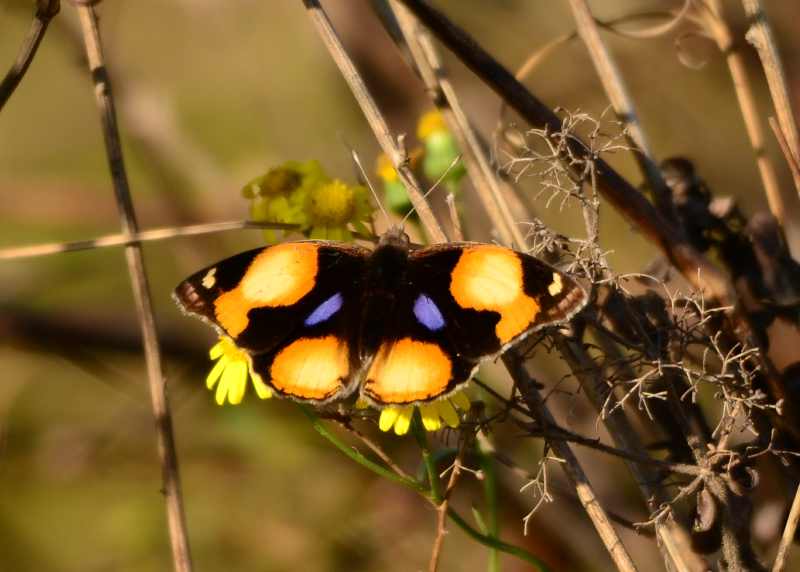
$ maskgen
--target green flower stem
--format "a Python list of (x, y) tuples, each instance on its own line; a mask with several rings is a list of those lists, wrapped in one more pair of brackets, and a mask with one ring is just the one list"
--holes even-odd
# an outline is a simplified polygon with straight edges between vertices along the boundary
[[(426, 486), (412, 479), (405, 478), (366, 457), (328, 430), (311, 408), (300, 404), (300, 409), (309, 420), (316, 431), (339, 450), (360, 465), (378, 475), (391, 481), (402, 485), (418, 493), (437, 507), (441, 502), (441, 494), (438, 490), (438, 478), (434, 462), (429, 452), (425, 435), (424, 428), (414, 430), (418, 440), (422, 440), (424, 455), (427, 455), (426, 468), (430, 479), (432, 473), (434, 477), (431, 482), (437, 483), (432, 489), (436, 487), (439, 500), (435, 499), (433, 490), (429, 490)], [(494, 537), (483, 534), (469, 525), (459, 514), (449, 507), (447, 512), (448, 517), (471, 538), (490, 548), (507, 553), (534, 565), (542, 572), (550, 572), (542, 561), (522, 548), (504, 542)]]
[(543, 561), (522, 548), (502, 541), (496, 538), (483, 534), (471, 526), (452, 508), (448, 508), (447, 513), (451, 520), (465, 532), (469, 536), (478, 542), (496, 550), (512, 555), (535, 566), (542, 572), (549, 572), (550, 570)]
[(429, 493), (430, 497), (437, 506), (443, 502), (444, 498), (441, 489), (439, 476), (436, 462), (431, 454), (427, 439), (426, 431), (421, 421), (421, 414), (417, 408), (414, 412), (411, 423), (411, 429), (420, 449), (428, 477), (430, 489)]
[[(483, 483), (484, 494), (487, 510), (487, 535), (496, 539), (499, 537), (499, 529), (498, 506), (496, 473), (492, 458), (485, 454), (478, 445), (478, 450), (481, 468), (484, 476)], [(495, 548), (490, 548), (488, 567), (488, 572), (500, 572), (500, 564), (499, 553)]]
[(382, 477), (402, 485), (429, 498), (429, 492), (425, 486), (411, 479), (405, 478), (393, 472), (389, 469), (373, 461), (362, 454), (358, 450), (344, 442), (326, 428), (312, 409), (304, 405), (299, 405), (301, 410), (311, 422), (313, 427), (318, 433), (332, 444), (343, 453), (350, 458), (367, 469)]

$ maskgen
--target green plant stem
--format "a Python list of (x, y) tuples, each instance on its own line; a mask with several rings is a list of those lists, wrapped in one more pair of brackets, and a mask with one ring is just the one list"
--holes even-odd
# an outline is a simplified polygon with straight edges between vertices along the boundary
[[(497, 494), (497, 482), (493, 459), (487, 455), (478, 447), (479, 457), (482, 471), (484, 476), (483, 481), (484, 498), (486, 503), (487, 517), (486, 527), (488, 536), (497, 539), (499, 535), (498, 501)], [(499, 552), (494, 548), (490, 548), (488, 564), (488, 572), (500, 572), (500, 565)]]
[(522, 548), (481, 533), (470, 525), (452, 508), (448, 508), (447, 514), (451, 520), (469, 536), (475, 540), (489, 547), (514, 556), (535, 566), (542, 572), (549, 572), (549, 569), (543, 561)]
[(426, 470), (430, 486), (429, 495), (433, 502), (438, 506), (445, 500), (441, 490), (438, 471), (436, 463), (431, 454), (427, 439), (426, 432), (422, 425), (419, 412), (415, 410), (412, 420), (411, 429), (420, 449), (423, 460)]
[[(299, 405), (300, 409), (309, 420), (316, 431), (340, 451), (360, 465), (378, 475), (408, 488), (418, 493), (424, 498), (435, 505), (440, 504), (441, 500), (437, 501), (432, 497), (432, 492), (424, 485), (412, 479), (402, 477), (368, 458), (329, 431), (309, 406)], [(452, 508), (448, 508), (446, 515), (470, 537), (486, 546), (511, 555), (534, 565), (543, 572), (549, 572), (549, 570), (541, 560), (524, 549), (483, 534), (472, 527), (456, 512)], [(433, 466), (433, 459), (429, 461)]]
[(331, 443), (344, 454), (359, 464), (380, 476), (404, 486), (421, 494), (429, 499), (429, 492), (425, 486), (414, 480), (403, 477), (393, 472), (389, 469), (373, 461), (362, 454), (356, 449), (344, 442), (327, 429), (310, 407), (301, 404), (300, 408), (312, 424), (313, 428), (323, 437)]

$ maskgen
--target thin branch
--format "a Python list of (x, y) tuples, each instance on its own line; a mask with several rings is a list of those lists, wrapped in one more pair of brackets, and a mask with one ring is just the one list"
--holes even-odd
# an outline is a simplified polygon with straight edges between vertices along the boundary
[[(684, 0), (683, 4), (680, 9), (673, 11), (634, 12), (608, 21), (599, 20), (595, 18), (596, 25), (614, 34), (631, 39), (652, 39), (659, 38), (677, 28), (686, 18), (693, 0)], [(514, 75), (518, 80), (522, 81), (552, 53), (558, 48), (570, 42), (579, 36), (577, 31), (572, 31), (556, 37), (534, 51), (518, 69)], [(662, 20), (666, 21), (641, 30), (631, 30), (623, 31), (619, 25), (632, 21), (640, 20), (645, 18)]]
[(413, 481), (413, 478), (404, 471), (400, 466), (396, 464), (382, 448), (370, 438), (365, 435), (351, 424), (349, 419), (341, 420), (336, 420), (343, 427), (358, 439), (374, 453), (393, 471), (400, 477), (409, 481)]
[(725, 57), (748, 137), (755, 156), (757, 165), (769, 206), (772, 213), (784, 229), (787, 243), (794, 258), (800, 260), (800, 228), (796, 229), (785, 219), (792, 213), (786, 202), (789, 197), (784, 195), (777, 177), (774, 166), (766, 152), (764, 131), (752, 84), (748, 76), (746, 63), (729, 27), (723, 17), (723, 8), (720, 0), (705, 0), (702, 10), (702, 15), (708, 29), (721, 52)]
[(226, 222), (210, 223), (177, 227), (169, 227), (140, 231), (130, 234), (115, 234), (102, 236), (97, 238), (68, 242), (57, 242), (18, 247), (13, 247), (0, 249), (0, 260), (7, 260), (28, 258), (107, 247), (139, 245), (144, 242), (165, 240), (180, 237), (217, 233), (231, 230), (250, 229), (271, 229), (292, 230), (298, 228), (297, 225), (280, 223), (264, 223), (249, 221), (224, 221)]
[(343, 46), (326, 13), (317, 0), (302, 0), (320, 36), (347, 83), (372, 129), (384, 153), (390, 158), (429, 237), (432, 242), (446, 242), (446, 236), (432, 212), (410, 167), (407, 153), (404, 147), (402, 137), (395, 138), (350, 57)]
[(463, 439), (453, 463), (449, 479), (442, 496), (442, 499), (436, 509), (437, 513), (437, 521), (436, 536), (433, 545), (428, 568), (429, 572), (437, 572), (439, 559), (445, 536), (447, 532), (446, 527), (446, 521), (449, 507), (450, 497), (461, 474), (461, 464), (467, 445), (471, 439), (471, 434), (466, 434)]
[(428, 498), (428, 491), (423, 485), (403, 473), (398, 473), (393, 470), (391, 466), (387, 468), (361, 454), (358, 450), (346, 444), (333, 433), (324, 425), (311, 407), (300, 404), (299, 408), (312, 424), (313, 428), (323, 437), (350, 458), (374, 473), (386, 479), (405, 486), (419, 493)]
[(617, 116), (627, 127), (627, 137), (633, 149), (633, 155), (650, 186), (657, 206), (663, 217), (674, 222), (676, 217), (670, 191), (654, 159), (654, 155), (643, 130), (632, 99), (628, 91), (623, 78), (609, 50), (601, 39), (598, 24), (592, 15), (587, 0), (569, 0), (578, 33), (586, 46), (598, 76)]
[(57, 15), (60, 9), (60, 0), (37, 0), (37, 7), (28, 33), (13, 64), (0, 84), (0, 111), (1, 111), (23, 78), (34, 58), (51, 20)]
[[(726, 305), (730, 305), (737, 298), (727, 277), (692, 246), (684, 236), (664, 219), (639, 191), (603, 160), (590, 157), (590, 147), (576, 138), (569, 138), (570, 152), (579, 158), (586, 160), (593, 159), (597, 168), (598, 189), (608, 201), (630, 221), (638, 226), (645, 235), (661, 250), (693, 285), (710, 293)], [(562, 123), (556, 114), (539, 100), (504, 67), (479, 45), (463, 30), (454, 25), (450, 20), (424, 0), (401, 0), (425, 25), (490, 87), (533, 126), (556, 133), (561, 131)]]
[(760, 57), (781, 129), (787, 139), (791, 155), (796, 161), (800, 161), (800, 139), (797, 126), (791, 105), (791, 100), (781, 59), (773, 33), (766, 16), (761, 0), (742, 0), (746, 14), (752, 19), (751, 25), (745, 37), (756, 49)]
[[(564, 471), (571, 484), (575, 489), (583, 507), (592, 522), (619, 571), (635, 571), (636, 567), (611, 522), (605, 510), (599, 502), (587, 477), (568, 443), (564, 441), (555, 440), (549, 443), (558, 457), (563, 460)], [(503, 355), (503, 360), (528, 407), (537, 414), (542, 424), (546, 425), (555, 424), (553, 416), (546, 408), (538, 389), (527, 373), (522, 362), (513, 349)]]
[[(622, 410), (618, 409), (610, 414), (602, 416), (603, 422), (617, 447), (629, 456), (627, 465), (642, 495), (651, 511), (657, 510), (667, 499), (664, 489), (658, 485), (660, 478), (653, 468), (633, 459), (637, 457), (649, 458), (636, 433)], [(561, 354), (580, 383), (585, 394), (598, 413), (602, 411), (607, 391), (602, 373), (580, 343), (558, 335), (556, 341)], [(676, 570), (683, 571), (706, 569), (708, 565), (704, 562), (703, 558), (691, 550), (691, 544), (686, 529), (671, 516), (661, 522), (657, 522), (655, 528), (660, 540), (660, 547), (664, 553), (663, 557), (671, 562)], [(686, 474), (704, 474), (701, 467), (676, 462), (669, 470)]]
[[(570, 431), (554, 424), (546, 428), (528, 428), (528, 436), (542, 437), (548, 440), (558, 440), (565, 441), (592, 449), (640, 465), (648, 465), (675, 473), (696, 476), (708, 473), (706, 469), (690, 464), (673, 462), (654, 458), (644, 454), (604, 444), (597, 439), (592, 439)], [(654, 477), (646, 481), (650, 483), (655, 482), (658, 478)], [(628, 424), (627, 429), (633, 433), (633, 428)], [(614, 428), (609, 426), (608, 430)]]
[(513, 243), (520, 250), (526, 249), (524, 236), (515, 222), (506, 201), (502, 197), (500, 182), (497, 178), (470, 123), (453, 86), (449, 79), (434, 45), (429, 35), (412, 14), (401, 4), (393, 0), (390, 3), (412, 58), (426, 86), (429, 97), (441, 112), (451, 132), (456, 137), (459, 147), (464, 153), (464, 165), (486, 212), (504, 244), (509, 245)]
[(789, 548), (794, 539), (800, 517), (800, 484), (796, 491), (779, 546), (771, 572), (781, 572), (784, 568)]
[(784, 134), (781, 126), (774, 117), (770, 117), (768, 120), (791, 172), (794, 184), (800, 195), (800, 159), (796, 158), (792, 153), (788, 142)]
[[(148, 282), (140, 245), (134, 244), (125, 247), (126, 259), (142, 334), (153, 413), (155, 418), (158, 447), (162, 470), (163, 492), (165, 496), (174, 570), (181, 572), (191, 572), (192, 566), (181, 488), (178, 463), (169, 405), (166, 393), (166, 384), (163, 374), (160, 352)], [(77, 8), (103, 131), (107, 156), (118, 206), (123, 234), (130, 236), (137, 232), (137, 224), (123, 159), (122, 150), (109, 78), (105, 67), (96, 13), (93, 6), (79, 5)]]
[[(300, 405), (300, 409), (308, 417), (316, 431), (333, 445), (341, 452), (363, 467), (378, 475), (401, 485), (419, 494), (428, 501), (435, 505), (429, 489), (415, 480), (401, 476), (367, 458), (355, 449), (344, 442), (326, 428), (310, 407)], [(532, 554), (524, 549), (502, 541), (496, 538), (482, 534), (467, 523), (451, 506), (447, 512), (450, 519), (472, 538), (485, 545), (516, 557), (535, 566), (543, 572), (547, 572), (548, 569), (542, 561)]]

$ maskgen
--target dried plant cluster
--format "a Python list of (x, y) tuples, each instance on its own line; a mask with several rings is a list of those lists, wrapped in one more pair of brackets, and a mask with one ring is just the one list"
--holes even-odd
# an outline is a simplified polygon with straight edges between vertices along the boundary
[[(432, 446), (419, 426), (414, 432), (425, 476), (413, 476), (374, 439), (374, 415), (353, 408), (303, 409), (315, 429), (346, 456), (379, 476), (417, 492), (436, 509), (436, 529), (428, 568), (438, 570), (448, 527), (454, 524), (490, 550), (489, 570), (499, 570), (501, 552), (544, 570), (548, 565), (526, 549), (501, 540), (497, 511), (512, 499), (498, 495), (496, 471), (509, 470), (527, 482), (512, 501), (527, 507), (519, 526), (532, 534), (537, 512), (548, 503), (579, 501), (610, 558), (603, 568), (683, 571), (768, 569), (783, 570), (800, 514), (800, 423), (798, 301), (800, 297), (800, 271), (794, 239), (800, 232), (774, 174), (775, 166), (762, 151), (765, 131), (737, 45), (717, 0), (687, 0), (639, 37), (668, 34), (684, 24), (715, 41), (728, 63), (770, 207), (770, 214), (747, 214), (702, 181), (702, 166), (680, 157), (655, 161), (633, 103), (598, 30), (621, 28), (594, 20), (585, 0), (568, 0), (578, 31), (547, 48), (579, 36), (588, 49), (619, 123), (581, 113), (551, 110), (466, 33), (424, 0), (387, 0), (379, 11), (458, 141), (474, 193), (499, 241), (549, 260), (580, 278), (590, 292), (591, 304), (567, 326), (547, 330), (502, 356), (514, 387), (507, 396), (476, 379), (485, 401), (475, 400), (459, 430), (444, 433), (440, 446)], [(92, 242), (7, 249), (0, 258), (17, 258), (92, 247), (124, 245), (143, 338), (161, 461), (174, 568), (185, 572), (192, 568), (175, 448), (141, 242), (168, 237), (161, 231), (138, 231), (124, 167), (113, 98), (103, 57), (94, 3), (76, 1), (121, 218), (122, 235)], [(301, 2), (405, 186), (427, 236), (436, 243), (448, 239), (409, 164), (403, 138), (393, 134), (319, 1)], [(470, 122), (438, 56), (436, 42), (447, 48), (524, 121), (525, 127), (501, 126), (490, 154)], [(742, 0), (746, 13), (755, 18), (749, 35), (764, 63), (776, 111), (772, 126), (797, 184), (800, 191), (800, 148), (781, 66), (767, 21), (757, 0)], [(624, 461), (646, 517), (633, 523), (597, 495), (592, 475), (574, 451), (588, 447), (604, 455), (608, 463)], [(616, 274), (602, 245), (601, 210), (615, 209), (659, 254), (637, 274)], [(0, 88), (0, 108), (23, 78), (60, 3), (40, 1), (29, 37)], [(752, 529), (765, 477), (787, 509), (767, 543), (753, 540)], [(578, 209), (586, 231), (578, 239), (557, 234), (535, 216), (534, 207), (547, 212)], [(467, 519), (454, 508), (456, 492), (469, 475), (484, 486), (484, 506)], [(564, 397), (589, 409), (604, 438), (569, 428), (560, 409)], [(556, 384), (531, 374), (530, 356), (552, 353), (569, 373)], [(635, 562), (619, 530), (634, 529), (660, 554), (661, 562)], [(540, 437), (545, 445), (541, 455), (498, 448), (494, 436), (511, 428), (521, 442)], [(638, 188), (608, 165), (610, 155), (633, 154), (645, 182)], [(220, 230), (193, 228), (176, 229), (174, 235)]]
[[(654, 466), (659, 503), (652, 503), (651, 518), (634, 524), (634, 528), (654, 527), (673, 517), (685, 524), (692, 550), (706, 554), (722, 550), (719, 564), (727, 569), (761, 569), (750, 546), (749, 521), (753, 493), (759, 482), (759, 466), (778, 467), (788, 478), (800, 452), (788, 445), (794, 438), (781, 430), (785, 399), (770, 392), (763, 370), (770, 368), (768, 327), (775, 320), (796, 320), (795, 310), (780, 308), (764, 309), (777, 296), (762, 281), (766, 271), (756, 261), (754, 232), (729, 199), (716, 200), (686, 159), (670, 159), (662, 165), (680, 219), (698, 251), (716, 250), (731, 274), (741, 276), (759, 295), (759, 325), (763, 338), (743, 337), (728, 316), (733, 308), (707, 300), (704, 293), (680, 278), (663, 260), (656, 260), (642, 273), (617, 275), (609, 265), (599, 242), (600, 203), (594, 184), (595, 157), (631, 149), (618, 141), (625, 135), (614, 125), (609, 127), (619, 135), (605, 135), (600, 122), (584, 114), (565, 113), (561, 132), (535, 128), (523, 134), (503, 134), (499, 152), (503, 171), (517, 179), (534, 177), (549, 209), (581, 208), (586, 226), (586, 239), (561, 237), (540, 224), (531, 224), (528, 237), (537, 256), (556, 255), (571, 272), (592, 284), (592, 305), (573, 322), (571, 335), (585, 353), (579, 365), (571, 356), (561, 355), (573, 369), (569, 377), (578, 380), (576, 394), (583, 390), (596, 407), (599, 424), (625, 415), (647, 445), (647, 459), (631, 457), (632, 450), (623, 446), (607, 453)], [(787, 277), (796, 273), (798, 265), (789, 255), (770, 216), (754, 220), (761, 233), (775, 236), (768, 255), (776, 273)], [(537, 499), (525, 525), (542, 503), (556, 500), (548, 488), (548, 466), (559, 458), (546, 453), (527, 486)], [(590, 446), (598, 445), (561, 427), (547, 426), (529, 409), (530, 420), (518, 424), (532, 435), (561, 434), (564, 439)], [(525, 396), (517, 393), (504, 405), (510, 410), (527, 410)], [(558, 333), (535, 341), (558, 351)], [(586, 152), (576, 156), (564, 142), (570, 139), (584, 146)]]

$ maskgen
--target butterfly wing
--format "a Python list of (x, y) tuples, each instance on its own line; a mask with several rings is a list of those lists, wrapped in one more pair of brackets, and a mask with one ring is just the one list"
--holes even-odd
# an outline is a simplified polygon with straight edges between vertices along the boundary
[(469, 380), (480, 362), (498, 355), (537, 329), (568, 320), (586, 304), (586, 292), (573, 279), (536, 258), (502, 247), (476, 243), (456, 243), (425, 248), (410, 253), (407, 286), (398, 300), (391, 337), (380, 344), (362, 385), (362, 394), (377, 405), (402, 404), (431, 400), (450, 393)]
[(246, 351), (251, 359), (251, 371), (280, 394), (303, 400), (324, 401), (339, 397), (350, 391), (350, 343), (348, 336), (358, 318), (359, 280), (370, 251), (353, 245), (311, 241), (285, 243), (245, 252), (217, 263), (189, 277), (176, 288), (174, 296), (181, 308), (211, 324), (223, 335), (230, 337), (238, 347)]

